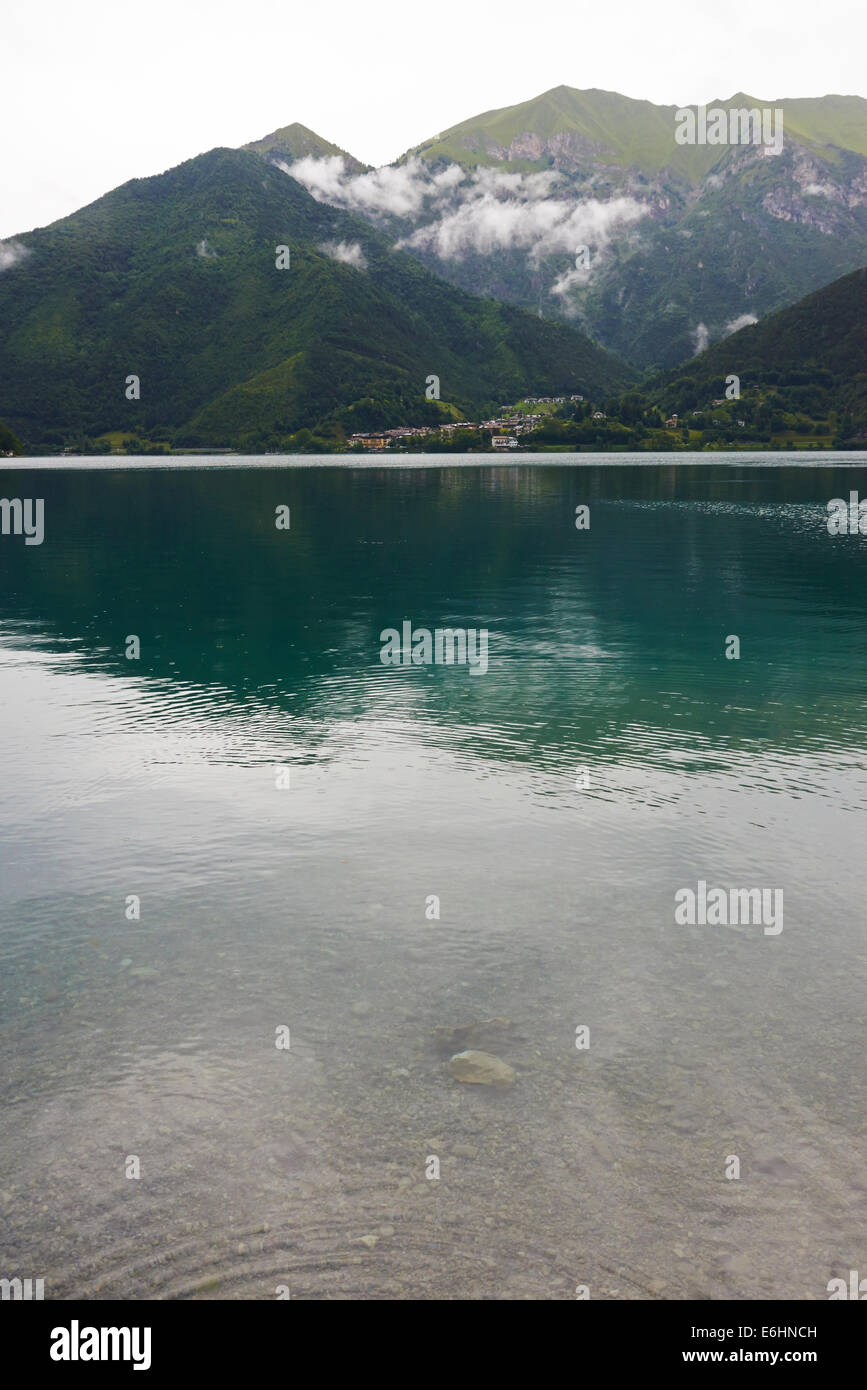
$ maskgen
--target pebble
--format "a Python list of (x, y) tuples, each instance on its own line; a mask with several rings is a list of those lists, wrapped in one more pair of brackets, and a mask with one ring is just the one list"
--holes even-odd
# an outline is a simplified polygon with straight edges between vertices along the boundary
[(471, 1084), (491, 1085), (500, 1088), (511, 1086), (516, 1076), (514, 1069), (499, 1058), (491, 1054), (479, 1051), (470, 1050), (455, 1054), (450, 1060), (449, 1067), (452, 1076), (459, 1081)]

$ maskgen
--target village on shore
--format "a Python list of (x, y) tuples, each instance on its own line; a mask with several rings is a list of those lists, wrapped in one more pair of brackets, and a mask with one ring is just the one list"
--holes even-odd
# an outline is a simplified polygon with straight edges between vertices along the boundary
[[(508, 406), (502, 406), (498, 416), (480, 422), (466, 421), (450, 421), (435, 425), (415, 426), (404, 426), (367, 433), (354, 433), (347, 438), (347, 446), (377, 451), (412, 440), (435, 437), (449, 438), (461, 431), (481, 432), (491, 431), (491, 445), (495, 450), (517, 448), (519, 436), (529, 434), (548, 416), (548, 412), (527, 412)], [(560, 406), (569, 403), (584, 403), (584, 395), (573, 394), (568, 396), (545, 396), (524, 398), (523, 404)], [(596, 411), (591, 418), (598, 420), (605, 419), (604, 412)]]
[[(474, 447), (466, 435), (477, 435), (476, 447), (489, 447), (496, 451), (518, 449), (522, 443), (551, 443), (544, 436), (545, 428), (560, 420), (566, 423), (563, 407), (576, 406), (575, 418), (582, 417), (586, 425), (606, 426), (620, 424), (617, 411), (610, 419), (609, 413), (585, 403), (585, 397), (579, 394), (554, 396), (528, 396), (514, 406), (502, 406), (498, 415), (481, 421), (451, 420), (418, 426), (404, 425), (367, 432), (357, 432), (347, 436), (346, 447), (357, 452), (382, 452), (390, 449), (412, 447), (422, 441), (443, 446), (455, 445), (460, 437), (463, 446)], [(700, 429), (707, 412), (730, 404), (726, 399), (718, 398), (713, 400), (707, 410), (693, 409), (690, 422), (675, 413), (668, 417), (657, 415), (657, 431), (664, 435), (678, 432), (686, 438)], [(747, 425), (745, 420), (734, 416), (727, 421), (733, 429), (742, 430)], [(532, 406), (541, 406), (539, 411), (525, 409)], [(534, 434), (537, 440), (531, 442), (526, 437)]]
[[(718, 450), (824, 450), (849, 447), (835, 411), (807, 414), (799, 403), (794, 407), (767, 388), (703, 401), (701, 387), (677, 402), (683, 414), (669, 413), (636, 387), (621, 398), (596, 402), (582, 394), (525, 396), (482, 421), (448, 418), (459, 414), (458, 407), (440, 401), (441, 416), (424, 424), (400, 425), (347, 434), (338, 426), (319, 433), (305, 428), (284, 439), (262, 440), (259, 449), (231, 443), (209, 444), (199, 437), (187, 440), (146, 439), (116, 430), (93, 441), (79, 433), (77, 438), (46, 452), (61, 454), (205, 455), (339, 453), (361, 454), (551, 452), (672, 452)], [(0, 443), (16, 442), (15, 455), (30, 452), (10, 435)]]

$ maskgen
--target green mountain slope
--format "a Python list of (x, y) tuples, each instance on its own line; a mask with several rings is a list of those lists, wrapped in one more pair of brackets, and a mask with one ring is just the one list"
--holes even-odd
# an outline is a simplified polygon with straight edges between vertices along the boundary
[(860, 269), (781, 311), (735, 333), (680, 368), (648, 384), (645, 393), (667, 413), (675, 411), (684, 419), (692, 408), (705, 408), (713, 399), (724, 398), (727, 377), (738, 376), (741, 400), (731, 406), (732, 413), (743, 416), (759, 402), (767, 417), (788, 412), (805, 412), (814, 418), (832, 419), (835, 437), (848, 442), (867, 441), (867, 269)]
[[(79, 432), (91, 437), (113, 431), (201, 446), (278, 447), (299, 429), (317, 429), (336, 439), (345, 431), (433, 420), (447, 402), (459, 416), (516, 398), (527, 391), (610, 394), (626, 386), (634, 373), (572, 329), (461, 292), (434, 276), (361, 218), (318, 203), (292, 179), (255, 152), (217, 149), (154, 178), (134, 180), (68, 218), (15, 239), (20, 258), (0, 275), (0, 415), (30, 446), (66, 443)], [(443, 405), (426, 399), (426, 380), (438, 375)], [(290, 268), (276, 269), (276, 247), (290, 247)], [(125, 398), (129, 376), (140, 378), (140, 400)]]

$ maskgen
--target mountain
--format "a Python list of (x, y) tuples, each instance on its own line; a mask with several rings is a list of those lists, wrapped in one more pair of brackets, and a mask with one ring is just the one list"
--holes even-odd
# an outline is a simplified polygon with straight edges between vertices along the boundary
[[(156, 177), (131, 181), (70, 217), (7, 242), (0, 281), (0, 417), (30, 445), (56, 445), (115, 432), (187, 446), (284, 447), (305, 429), (338, 443), (347, 432), (465, 417), (534, 390), (610, 395), (626, 386), (635, 374), (573, 329), (461, 292), (437, 278), (362, 218), (319, 202), (268, 158), (252, 151), (213, 150)], [(440, 378), (441, 402), (425, 398), (430, 376)], [(289, 268), (275, 268), (279, 246), (289, 246)]]
[(242, 148), (288, 163), (308, 157), (320, 159), (335, 157), (341, 158), (349, 171), (353, 173), (364, 173), (368, 167), (337, 146), (329, 142), (299, 123), (294, 123), (273, 132), (259, 140), (248, 143)]
[(505, 169), (510, 172), (542, 170), (553, 167), (570, 172), (592, 172), (596, 166), (654, 175), (667, 168), (695, 184), (712, 165), (715, 154), (707, 147), (675, 145), (673, 136), (676, 106), (660, 106), (599, 89), (579, 90), (561, 86), (528, 101), (485, 113), (459, 124), (407, 152), (400, 163), (419, 155), (430, 163), (450, 160), (470, 169), (480, 166)]
[[(527, 102), (492, 111), (455, 126), (405, 154), (401, 163), (416, 154), (431, 162), (447, 159), (471, 167), (484, 164), (511, 170), (544, 168), (552, 158), (557, 168), (577, 170), (596, 165), (653, 175), (669, 170), (697, 187), (719, 158), (719, 145), (678, 145), (674, 139), (676, 105), (663, 106), (599, 89), (579, 90), (562, 85)], [(740, 92), (727, 99), (707, 102), (708, 107), (780, 107), (784, 112), (785, 134), (802, 144), (819, 148), (833, 146), (867, 155), (867, 100), (853, 95), (765, 102)]]
[(724, 399), (727, 378), (737, 375), (741, 397), (732, 413), (744, 416), (759, 403), (770, 427), (775, 416), (803, 411), (815, 418), (831, 419), (833, 433), (840, 442), (864, 444), (867, 439), (867, 268), (863, 268), (802, 299), (797, 303), (733, 334), (675, 371), (647, 384), (644, 393), (667, 413), (676, 411), (684, 420), (691, 409), (702, 408), (714, 399)]
[(867, 101), (854, 95), (768, 101), (742, 93), (708, 103), (708, 109), (782, 111), (782, 147), (775, 155), (763, 144), (678, 144), (677, 109), (594, 89), (583, 91), (560, 86), (528, 102), (478, 115), (422, 143), (379, 172), (325, 179), (307, 169), (302, 176), (316, 196), (358, 211), (452, 284), (573, 323), (641, 370), (672, 366), (746, 323), (783, 307), (867, 262)]

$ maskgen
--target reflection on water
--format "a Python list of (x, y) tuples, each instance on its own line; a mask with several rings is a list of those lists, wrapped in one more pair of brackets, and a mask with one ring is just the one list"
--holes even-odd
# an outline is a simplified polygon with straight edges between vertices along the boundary
[[(571, 1298), (581, 1282), (598, 1298), (826, 1297), (827, 1280), (865, 1263), (863, 844), (867, 793), (867, 539), (827, 536), (825, 502), (867, 484), (862, 468), (767, 467), (714, 463), (564, 467), (2, 471), (4, 495), (45, 497), (45, 544), (0, 537), (0, 709), (2, 713), (0, 961), (3, 1127), (0, 1139), (0, 1274), (45, 1277), (46, 1297), (272, 1298), (282, 1284), (296, 1297)], [(783, 887), (786, 928), (674, 926), (674, 892), (701, 879), (721, 885)], [(425, 627), (487, 627), (490, 668), (383, 666), (378, 635), (406, 619)], [(453, 1081), (442, 1036), (486, 1018), (505, 1018), (492, 1049), (518, 1072), (504, 1091)], [(575, 531), (578, 504), (591, 505), (591, 530)], [(291, 507), (291, 530), (274, 528), (277, 506)], [(729, 635), (740, 636), (741, 661), (724, 658)], [(590, 1049), (575, 1049), (576, 1026), (590, 1027)], [(740, 1157), (741, 1179), (725, 1179), (728, 1155)], [(140, 661), (125, 658), (129, 636), (141, 639)], [(129, 1155), (140, 1159), (141, 1179), (124, 1176)], [(440, 1180), (425, 1177), (429, 1155), (440, 1158)]]

